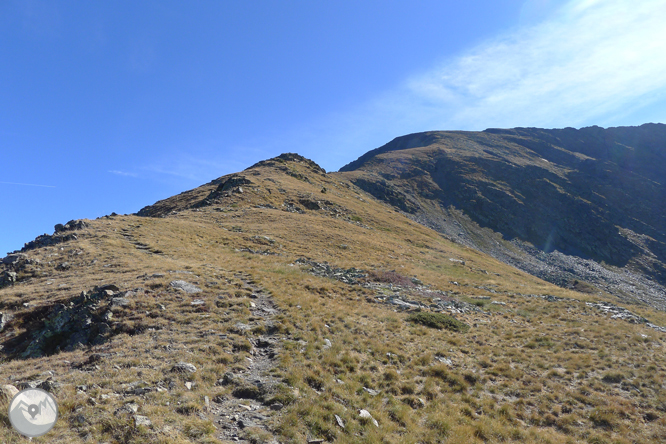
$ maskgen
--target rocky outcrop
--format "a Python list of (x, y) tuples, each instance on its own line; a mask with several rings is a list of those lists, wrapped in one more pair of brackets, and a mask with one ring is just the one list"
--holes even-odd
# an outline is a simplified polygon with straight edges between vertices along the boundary
[(0, 271), (0, 288), (6, 287), (14, 284), (27, 277), (35, 274), (38, 270), (39, 260), (31, 258), (25, 254), (21, 253), (12, 253), (1, 259), (0, 267), (5, 268)]
[(284, 167), (289, 162), (295, 162), (303, 165), (315, 173), (320, 174), (326, 174), (326, 171), (315, 162), (300, 155), (295, 153), (285, 153), (273, 158), (258, 162), (245, 170), (246, 171), (259, 167)]
[(222, 198), (229, 197), (234, 194), (243, 194), (243, 186), (251, 185), (252, 181), (241, 175), (232, 175), (221, 183), (204, 199), (202, 201), (195, 205), (195, 207), (202, 207), (211, 205), (216, 203), (220, 203)]
[(114, 319), (113, 313), (119, 306), (118, 301), (124, 293), (119, 293), (116, 285), (107, 285), (100, 287), (96, 287), (90, 292), (84, 291), (77, 297), (65, 302), (47, 306), (37, 307), (31, 312), (15, 316), (12, 322), (19, 321), (26, 323), (30, 326), (24, 333), (5, 342), (3, 350), (11, 355), (23, 358), (34, 358), (53, 354), (61, 350), (70, 351), (80, 347), (102, 344), (111, 337), (123, 330), (122, 325)]
[(84, 229), (89, 227), (89, 225), (86, 221), (82, 220), (72, 220), (64, 224), (56, 224), (54, 228), (56, 234), (68, 231), (72, 231)]
[(88, 223), (84, 220), (71, 220), (64, 225), (62, 224), (58, 224), (54, 226), (55, 231), (53, 235), (44, 234), (39, 236), (32, 241), (26, 243), (20, 251), (23, 252), (29, 251), (37, 248), (56, 245), (65, 242), (78, 239), (79, 234), (72, 233), (75, 231), (79, 231), (89, 227)]

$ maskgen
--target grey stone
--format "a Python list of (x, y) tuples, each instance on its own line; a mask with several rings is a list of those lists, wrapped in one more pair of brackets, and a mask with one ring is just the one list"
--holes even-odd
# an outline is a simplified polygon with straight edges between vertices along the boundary
[(187, 282), (182, 280), (175, 280), (170, 283), (170, 287), (186, 292), (184, 293), (192, 294), (201, 292), (202, 290), (193, 284)]
[(53, 393), (55, 391), (62, 385), (50, 379), (46, 379), (48, 380), (44, 381), (37, 385), (37, 388)]
[(116, 415), (124, 413), (130, 414), (134, 414), (138, 412), (138, 404), (131, 402), (124, 404), (121, 408), (117, 409), (114, 413)]
[(345, 428), (345, 424), (341, 417), (336, 414), (334, 416), (339, 427), (343, 428), (343, 429)]
[(130, 305), (130, 303), (129, 299), (121, 297), (115, 297), (111, 299), (110, 306), (113, 307), (124, 307)]
[(142, 426), (149, 427), (152, 425), (151, 421), (145, 416), (138, 415), (134, 415), (135, 428), (136, 427)]
[(453, 364), (452, 360), (445, 357), (440, 356), (436, 356), (436, 358), (438, 361), (443, 363), (449, 366), (453, 366)]
[(44, 381), (40, 380), (35, 380), (31, 381), (22, 381), (17, 383), (16, 386), (19, 390), (23, 390), (32, 388), (36, 388)]
[(88, 228), (89, 224), (82, 220), (72, 220), (64, 224), (56, 224), (54, 227), (55, 234), (60, 233), (67, 231), (79, 230), (81, 229)]
[(360, 411), (359, 409), (359, 417), (361, 418), (368, 419), (377, 427), (379, 427), (379, 425), (376, 419), (374, 419), (370, 413), (366, 410), (365, 409), (361, 409)]
[(190, 363), (180, 362), (176, 364), (171, 368), (171, 372), (188, 373), (195, 373), (197, 370), (196, 366)]
[(121, 289), (117, 286), (113, 284), (107, 284), (97, 288), (98, 291), (104, 291), (109, 290), (113, 293), (111, 293), (112, 296), (115, 292), (119, 292), (120, 290)]
[(6, 265), (15, 265), (20, 262), (24, 262), (28, 260), (28, 259), (27, 255), (20, 253), (13, 253), (15, 254), (10, 254), (5, 257), (2, 259), (2, 263)]
[(0, 287), (5, 286), (12, 285), (17, 282), (18, 277), (17, 273), (13, 271), (5, 270), (0, 276)]
[(0, 332), (2, 332), (6, 326), (11, 320), (13, 316), (7, 313), (0, 312)]
[(232, 384), (236, 381), (236, 377), (233, 373), (229, 372), (226, 372), (223, 376), (223, 378), (219, 379), (216, 384), (217, 385), (227, 385)]
[(389, 304), (395, 305), (402, 309), (417, 309), (421, 307), (419, 305), (406, 302), (398, 298), (393, 298), (389, 300)]

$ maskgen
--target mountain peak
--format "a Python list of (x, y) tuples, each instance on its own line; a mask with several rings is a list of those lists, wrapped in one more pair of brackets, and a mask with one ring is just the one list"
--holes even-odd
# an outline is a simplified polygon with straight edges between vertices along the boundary
[(276, 157), (258, 162), (250, 167), (248, 167), (245, 171), (260, 167), (268, 166), (272, 167), (279, 166), (289, 162), (304, 165), (317, 173), (326, 174), (326, 171), (315, 162), (296, 153), (283, 153)]

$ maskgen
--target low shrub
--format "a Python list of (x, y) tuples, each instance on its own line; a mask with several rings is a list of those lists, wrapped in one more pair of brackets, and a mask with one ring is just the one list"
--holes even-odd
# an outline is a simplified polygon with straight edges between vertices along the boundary
[(407, 317), (407, 321), (423, 325), (431, 328), (444, 329), (456, 332), (461, 332), (463, 333), (468, 331), (470, 327), (463, 322), (458, 320), (451, 316), (441, 313), (419, 312), (411, 314)]

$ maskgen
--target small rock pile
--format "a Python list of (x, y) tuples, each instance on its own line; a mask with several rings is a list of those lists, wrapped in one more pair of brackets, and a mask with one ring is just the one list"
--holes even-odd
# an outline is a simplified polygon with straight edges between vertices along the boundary
[(284, 211), (285, 211), (293, 213), (303, 214), (304, 210), (293, 202), (289, 200), (285, 200), (282, 205), (283, 212)]
[(173, 280), (169, 285), (173, 288), (184, 292), (188, 294), (193, 294), (203, 292), (200, 288), (195, 285), (183, 280)]
[(666, 328), (651, 323), (644, 317), (637, 315), (626, 309), (608, 302), (589, 303), (589, 302), (585, 304), (590, 307), (596, 308), (605, 313), (610, 315), (612, 319), (618, 319), (635, 324), (644, 324), (649, 327), (661, 332), (666, 332)]
[(296, 264), (312, 266), (308, 271), (315, 276), (332, 278), (348, 284), (355, 284), (359, 283), (359, 280), (367, 278), (367, 273), (364, 271), (353, 267), (348, 269), (344, 269), (330, 266), (327, 262), (320, 263), (304, 258), (300, 258), (295, 261)]
[(638, 324), (647, 323), (647, 319), (646, 319), (635, 314), (624, 308), (620, 307), (608, 302), (604, 302), (592, 303), (589, 302), (585, 304), (591, 307), (596, 308), (607, 314), (611, 315), (611, 319), (619, 319), (624, 320), (630, 323)]

